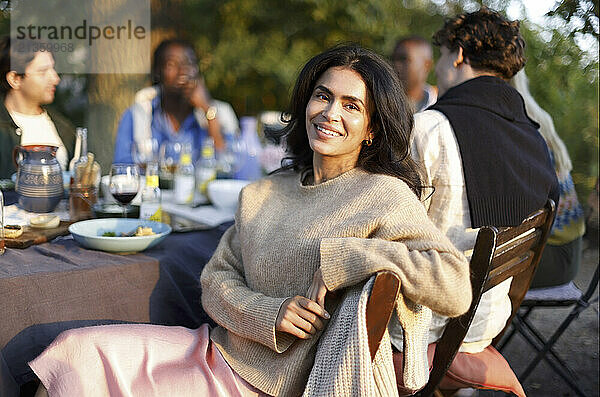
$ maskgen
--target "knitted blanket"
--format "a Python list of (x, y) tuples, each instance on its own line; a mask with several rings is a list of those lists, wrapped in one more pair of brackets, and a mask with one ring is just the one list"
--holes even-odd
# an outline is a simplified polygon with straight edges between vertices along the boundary
[[(328, 326), (320, 338), (314, 363), (304, 392), (303, 397), (324, 396), (338, 397), (343, 396), (367, 396), (396, 397), (398, 394), (389, 335), (386, 330), (373, 362), (370, 355), (366, 325), (366, 308), (375, 277), (373, 276), (363, 285), (357, 285), (347, 290), (339, 307), (333, 314)], [(431, 318), (431, 309), (404, 300), (400, 293), (396, 306), (397, 315), (404, 330), (405, 353), (403, 382), (406, 388), (417, 391), (426, 385), (429, 373), (426, 354), (428, 325)]]

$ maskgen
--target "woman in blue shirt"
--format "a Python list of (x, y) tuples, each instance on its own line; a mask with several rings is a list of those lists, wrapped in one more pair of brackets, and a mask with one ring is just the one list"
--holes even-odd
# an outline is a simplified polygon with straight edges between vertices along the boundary
[(193, 48), (189, 43), (178, 39), (170, 39), (160, 43), (153, 55), (152, 76), (154, 85), (137, 92), (133, 105), (125, 111), (119, 123), (115, 144), (114, 163), (133, 163), (132, 146), (135, 141), (141, 147), (152, 147), (143, 143), (155, 138), (158, 145), (169, 141), (191, 143), (195, 154), (198, 155), (204, 139), (209, 136), (213, 139), (216, 149), (221, 151), (224, 147), (223, 133), (231, 133), (237, 130), (237, 119), (230, 105), (220, 101), (212, 100), (202, 78), (198, 73), (197, 58)]

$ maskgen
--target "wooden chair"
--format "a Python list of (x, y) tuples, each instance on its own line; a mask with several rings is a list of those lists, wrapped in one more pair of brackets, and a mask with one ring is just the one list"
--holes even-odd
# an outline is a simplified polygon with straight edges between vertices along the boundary
[[(437, 343), (432, 369), (427, 386), (416, 395), (424, 397), (441, 394), (436, 389), (452, 363), (471, 323), (482, 294), (510, 277), (513, 277), (509, 294), (512, 305), (512, 313), (505, 328), (494, 340), (494, 345), (499, 341), (518, 309), (529, 287), (550, 231), (555, 212), (555, 203), (549, 199), (545, 207), (531, 214), (518, 226), (501, 228), (491, 227), (483, 227), (479, 231), (470, 264), (473, 301), (468, 312), (461, 316), (450, 320), (441, 338)], [(367, 325), (371, 355), (374, 356), (394, 308), (394, 302), (400, 289), (400, 281), (393, 273), (381, 272), (376, 278), (367, 307)]]
[(396, 300), (400, 290), (400, 280), (394, 273), (387, 271), (377, 273), (366, 308), (366, 320), (367, 324), (369, 348), (372, 360), (374, 358), (391, 317), (394, 309)]

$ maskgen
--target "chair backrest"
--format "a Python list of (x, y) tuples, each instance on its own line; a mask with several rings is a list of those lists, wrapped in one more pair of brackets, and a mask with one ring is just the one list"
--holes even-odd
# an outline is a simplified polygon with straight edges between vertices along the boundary
[(468, 312), (457, 318), (451, 319), (446, 327), (441, 339), (438, 341), (428, 384), (418, 395), (423, 396), (431, 396), (448, 369), (465, 337), (483, 293), (507, 279), (513, 277), (509, 293), (512, 305), (512, 313), (504, 329), (494, 340), (494, 344), (498, 341), (512, 320), (529, 287), (545, 246), (555, 214), (555, 203), (549, 199), (544, 208), (536, 211), (529, 216), (518, 226), (498, 228), (494, 227), (483, 227), (479, 231), (470, 264), (473, 300)]
[(493, 341), (494, 347), (500, 340), (504, 333), (508, 329), (528, 290), (540, 260), (554, 220), (556, 208), (553, 200), (549, 199), (544, 208), (535, 212), (525, 219), (519, 226), (508, 228), (499, 228), (496, 241), (496, 247), (490, 269), (490, 273), (483, 291), (484, 292), (512, 276), (513, 278), (509, 294), (512, 306), (512, 313), (501, 333), (496, 336)]
[[(468, 312), (461, 316), (450, 320), (441, 339), (438, 341), (428, 384), (418, 395), (431, 396), (452, 362), (469, 328), (482, 294), (510, 277), (513, 277), (509, 294), (512, 305), (512, 313), (505, 328), (493, 342), (496, 343), (509, 325), (526, 293), (542, 254), (555, 214), (555, 203), (549, 199), (545, 207), (531, 214), (519, 226), (498, 228), (494, 227), (484, 227), (479, 230), (470, 264), (473, 301)], [(393, 303), (398, 293), (400, 282), (392, 273), (385, 272), (378, 275), (367, 306), (367, 327), (372, 358), (378, 347), (394, 307)], [(385, 320), (383, 328), (380, 324)]]

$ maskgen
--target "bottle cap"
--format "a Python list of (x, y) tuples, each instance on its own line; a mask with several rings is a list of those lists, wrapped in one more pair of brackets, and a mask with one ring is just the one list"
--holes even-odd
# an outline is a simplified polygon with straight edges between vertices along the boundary
[(205, 145), (202, 149), (202, 157), (205, 158), (210, 158), (214, 156), (214, 150), (213, 146), (209, 145)]
[(183, 165), (187, 165), (191, 164), (191, 156), (189, 153), (185, 153), (181, 155), (180, 160), (180, 164)]
[(149, 187), (158, 187), (159, 185), (159, 176), (156, 174), (152, 175), (146, 175), (146, 186)]

